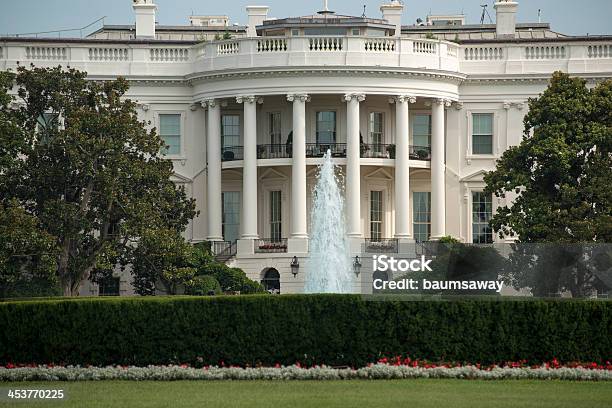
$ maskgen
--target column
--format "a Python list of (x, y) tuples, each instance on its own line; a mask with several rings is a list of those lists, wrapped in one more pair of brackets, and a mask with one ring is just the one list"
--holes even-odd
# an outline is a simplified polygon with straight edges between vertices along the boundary
[(405, 95), (401, 95), (394, 98), (396, 106), (396, 137), (395, 135), (396, 149), (395, 178), (395, 237), (399, 239), (408, 240), (412, 238), (410, 231), (410, 182), (409, 177), (410, 173), (409, 156), (410, 151), (409, 140), (409, 103), (416, 103), (416, 98)]
[(446, 235), (445, 220), (446, 215), (445, 190), (445, 106), (450, 106), (450, 101), (443, 99), (437, 99), (432, 102), (432, 127), (431, 150), (431, 239), (434, 240), (442, 238)]
[(347, 94), (342, 98), (347, 104), (347, 156), (346, 179), (346, 197), (347, 219), (347, 236), (357, 238), (362, 236), (361, 219), (361, 196), (360, 183), (361, 181), (360, 170), (360, 102), (365, 100), (365, 94)]
[(258, 181), (257, 176), (257, 139), (256, 106), (259, 101), (256, 97), (252, 96), (240, 96), (236, 98), (237, 103), (244, 103), (244, 134), (243, 151), (243, 184), (241, 224), (242, 235), (241, 239), (258, 239), (257, 219), (258, 215), (257, 208), (258, 199), (257, 192)]
[(291, 239), (304, 239), (308, 238), (307, 232), (306, 179), (306, 153), (305, 106), (310, 97), (305, 94), (291, 94), (287, 96), (287, 100), (293, 103), (293, 128), (292, 151), (292, 180), (291, 203)]
[(208, 107), (207, 130), (207, 205), (208, 227), (208, 235), (207, 239), (211, 241), (219, 241), (223, 240), (222, 231), (222, 194), (221, 171), (221, 118), (219, 100), (212, 99), (201, 103)]

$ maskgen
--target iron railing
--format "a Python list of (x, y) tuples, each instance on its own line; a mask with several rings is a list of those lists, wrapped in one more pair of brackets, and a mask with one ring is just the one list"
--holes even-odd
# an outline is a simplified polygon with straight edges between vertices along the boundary
[(360, 148), (361, 158), (380, 158), (395, 159), (395, 144), (375, 144), (373, 143), (369, 144), (361, 143)]
[(230, 257), (236, 255), (237, 249), (237, 241), (211, 241), (211, 248), (212, 254), (216, 257), (221, 257), (225, 256)]
[(371, 238), (367, 238), (365, 241), (365, 253), (398, 253), (399, 249), (398, 243), (398, 239), (394, 238), (375, 239)]
[(306, 143), (306, 157), (313, 158), (319, 158), (324, 156), (329, 149), (330, 149), (332, 157), (346, 157), (346, 153), (347, 147), (346, 143)]
[(243, 160), (243, 146), (229, 146), (225, 147), (222, 147), (221, 152), (222, 161), (224, 162), (228, 161)]
[(278, 239), (274, 238), (262, 238), (255, 241), (254, 253), (287, 253), (287, 239), (285, 238)]
[(262, 144), (257, 146), (257, 159), (269, 159), (288, 158), (292, 157), (292, 144)]
[(430, 161), (431, 159), (431, 150), (430, 146), (410, 146), (409, 155), (410, 159), (413, 160), (419, 160)]

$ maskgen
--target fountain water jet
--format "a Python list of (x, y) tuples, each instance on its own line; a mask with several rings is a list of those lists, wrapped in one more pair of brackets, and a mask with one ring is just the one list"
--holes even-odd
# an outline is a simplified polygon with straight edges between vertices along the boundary
[(346, 230), (344, 198), (342, 194), (341, 183), (336, 174), (336, 166), (332, 163), (331, 152), (329, 149), (324, 157), (324, 163), (319, 169), (316, 185), (313, 194), (313, 203), (311, 213), (311, 237), (309, 246), (310, 256), (307, 261), (305, 291), (307, 293), (350, 293), (352, 289), (353, 279), (351, 261), (348, 249)]

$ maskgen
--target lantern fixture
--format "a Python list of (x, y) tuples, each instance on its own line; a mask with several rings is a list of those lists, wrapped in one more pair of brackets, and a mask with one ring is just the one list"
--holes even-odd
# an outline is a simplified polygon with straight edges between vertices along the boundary
[(294, 278), (297, 277), (299, 270), (300, 264), (299, 266), (299, 261), (297, 257), (298, 256), (294, 256), (290, 264), (292, 275), (293, 273)]
[(360, 259), (360, 258), (357, 254), (354, 259), (353, 265), (353, 269), (356, 276), (359, 277), (360, 272), (362, 265)]

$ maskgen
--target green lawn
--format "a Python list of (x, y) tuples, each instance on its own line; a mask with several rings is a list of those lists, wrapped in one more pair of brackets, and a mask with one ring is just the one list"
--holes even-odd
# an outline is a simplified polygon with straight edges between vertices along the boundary
[(7, 402), (4, 396), (0, 400), (0, 407), (123, 407), (288, 407), (292, 408), (305, 407), (416, 407), (497, 407), (538, 407), (599, 407), (608, 406), (612, 400), (612, 384), (607, 382), (513, 381), (424, 380), (395, 380), (391, 381), (331, 381), (305, 382), (253, 381), (193, 382), (189, 381), (171, 382), (146, 382), (0, 383), (3, 393), (9, 388), (31, 389), (36, 388), (63, 389), (68, 398), (61, 402)]

